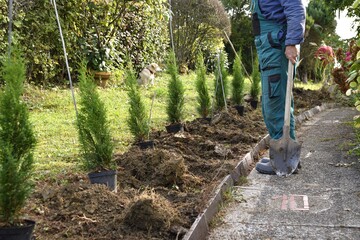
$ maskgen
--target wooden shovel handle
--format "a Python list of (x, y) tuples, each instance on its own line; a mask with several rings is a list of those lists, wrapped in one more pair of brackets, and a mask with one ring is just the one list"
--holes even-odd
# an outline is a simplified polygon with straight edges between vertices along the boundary
[[(292, 61), (288, 61), (288, 75), (287, 86), (285, 102), (285, 106), (284, 123), (284, 129), (288, 129), (288, 131), (289, 131), (290, 121), (290, 113), (291, 105), (292, 89), (293, 85), (294, 69), (294, 65), (290, 62)], [(288, 133), (283, 132), (283, 135), (289, 135), (289, 132)]]

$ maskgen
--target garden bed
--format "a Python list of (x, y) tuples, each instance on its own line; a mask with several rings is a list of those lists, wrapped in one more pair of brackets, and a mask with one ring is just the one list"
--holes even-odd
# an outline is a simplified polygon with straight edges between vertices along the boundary
[[(267, 132), (261, 114), (261, 109), (254, 110), (247, 105), (244, 117), (239, 116), (237, 112), (233, 107), (229, 106), (229, 112), (222, 112), (212, 124), (203, 119), (199, 119), (185, 123), (185, 131), (175, 134), (166, 133), (165, 130), (153, 132), (151, 137), (155, 142), (155, 149), (143, 150), (136, 146), (131, 147), (126, 153), (115, 155), (118, 167), (118, 193), (112, 193), (103, 186), (89, 184), (86, 174), (76, 173), (69, 175), (59, 175), (56, 181), (38, 181), (35, 190), (25, 209), (27, 217), (36, 221), (35, 234), (36, 239), (127, 239), (131, 240), (152, 239), (180, 239), (190, 227), (200, 212), (204, 209), (214, 190), (219, 183)], [(329, 101), (328, 95), (322, 92), (298, 89), (294, 89), (296, 110), (300, 112)]]

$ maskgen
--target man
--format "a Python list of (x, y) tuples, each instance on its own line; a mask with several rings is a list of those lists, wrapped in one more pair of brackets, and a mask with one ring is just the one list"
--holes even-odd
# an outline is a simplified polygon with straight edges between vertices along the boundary
[[(252, 0), (252, 10), (253, 32), (255, 36), (255, 43), (258, 55), (261, 73), (262, 89), (262, 112), (269, 134), (272, 139), (278, 139), (282, 137), (284, 118), (286, 89), (287, 77), (288, 61), (295, 64), (299, 55), (299, 50), (296, 46), (303, 42), (304, 38), (305, 24), (306, 16), (305, 7), (301, 0)], [(275, 174), (268, 159), (264, 159), (256, 165), (256, 169), (261, 173), (268, 174)], [(295, 140), (295, 121), (293, 111), (293, 99), (291, 105), (290, 130), (290, 137)]]

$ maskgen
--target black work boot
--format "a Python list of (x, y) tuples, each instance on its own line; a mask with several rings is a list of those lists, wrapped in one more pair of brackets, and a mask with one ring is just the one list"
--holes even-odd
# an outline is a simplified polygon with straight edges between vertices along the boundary
[(260, 173), (265, 174), (274, 175), (276, 174), (272, 167), (270, 163), (270, 161), (265, 160), (265, 162), (261, 162), (264, 160), (261, 160), (261, 161), (257, 163), (255, 169)]
[[(274, 175), (276, 174), (272, 167), (270, 163), (270, 159), (268, 158), (263, 158), (256, 164), (256, 168), (255, 169), (260, 173), (265, 174)], [(293, 173), (293, 174), (297, 174), (301, 168), (301, 166), (300, 161), (297, 167)]]

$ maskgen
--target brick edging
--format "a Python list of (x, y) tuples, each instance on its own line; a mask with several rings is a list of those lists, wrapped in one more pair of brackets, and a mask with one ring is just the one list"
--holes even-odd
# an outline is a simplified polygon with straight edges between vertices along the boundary
[[(229, 188), (233, 186), (238, 182), (241, 176), (246, 176), (250, 169), (250, 167), (254, 162), (254, 156), (258, 156), (261, 151), (266, 150), (270, 139), (269, 135), (267, 135), (261, 139), (250, 152), (247, 153), (231, 172), (230, 174), (226, 176), (223, 180), (217, 187), (214, 192), (214, 196), (210, 199), (205, 210), (201, 213), (199, 215), (194, 222), (191, 227), (182, 239), (183, 240), (205, 240), (208, 235), (209, 229), (209, 224), (218, 211), (220, 206), (223, 202), (223, 193)], [(310, 119), (315, 115), (329, 108), (333, 108), (337, 105), (333, 103), (325, 103), (320, 106), (315, 107), (302, 113), (296, 117), (296, 123), (301, 123)]]

